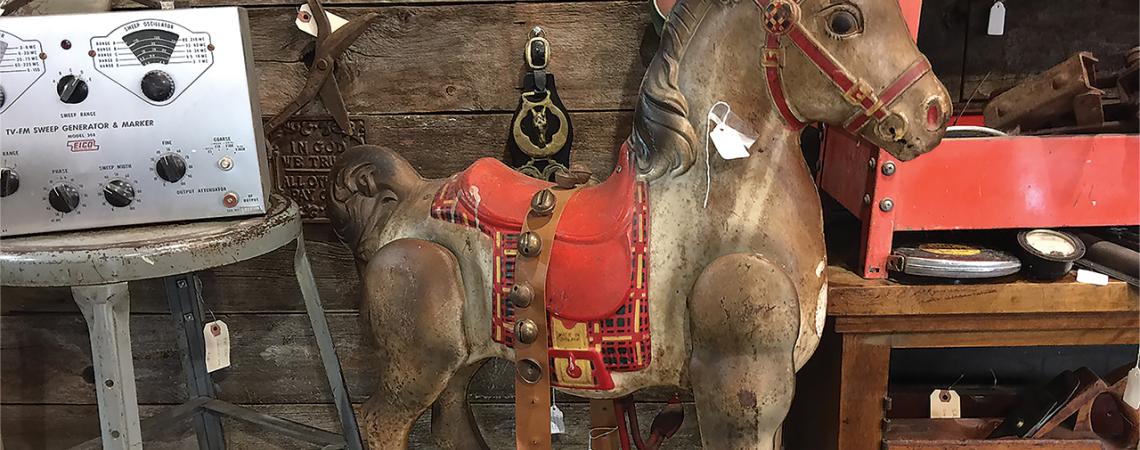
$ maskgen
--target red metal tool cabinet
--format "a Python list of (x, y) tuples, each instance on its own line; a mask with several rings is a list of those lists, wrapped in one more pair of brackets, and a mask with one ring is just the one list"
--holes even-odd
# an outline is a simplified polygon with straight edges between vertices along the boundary
[[(945, 139), (934, 150), (904, 164), (876, 146), (834, 127), (824, 129), (818, 178), (819, 187), (861, 220), (860, 271), (865, 278), (884, 278), (895, 231), (921, 231), (1123, 225), (1140, 225), (1140, 136), (1116, 134), (1107, 135), (1021, 136)], [(921, 0), (900, 0), (912, 34), (916, 37)], [(958, 125), (980, 125), (981, 117), (964, 117)]]

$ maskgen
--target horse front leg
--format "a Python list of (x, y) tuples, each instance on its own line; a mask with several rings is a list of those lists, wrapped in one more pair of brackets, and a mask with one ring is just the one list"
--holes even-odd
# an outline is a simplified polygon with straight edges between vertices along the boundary
[(415, 421), (447, 388), (456, 375), (462, 377), (464, 387), (472, 369), (468, 367), (466, 342), (462, 327), (464, 298), (458, 263), (453, 254), (445, 248), (432, 242), (412, 239), (402, 239), (387, 244), (374, 254), (362, 272), (364, 302), (360, 308), (378, 349), (379, 373), (376, 390), (363, 407), (363, 433), (371, 450), (403, 450), (408, 448), (408, 436)]
[(793, 354), (799, 327), (799, 307), (796, 289), (788, 275), (777, 266), (760, 256), (751, 254), (734, 254), (719, 258), (706, 268), (697, 280), (689, 306), (691, 322), (692, 352), (690, 363), (691, 383), (695, 398), (704, 449), (770, 450), (776, 448), (778, 431), (790, 407), (794, 389), (794, 369)]

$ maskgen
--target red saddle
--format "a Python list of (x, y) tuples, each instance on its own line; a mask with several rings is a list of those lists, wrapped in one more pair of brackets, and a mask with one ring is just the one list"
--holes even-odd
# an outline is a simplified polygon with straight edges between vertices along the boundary
[[(637, 188), (636, 174), (630, 168), (627, 153), (623, 152), (613, 174), (603, 183), (582, 188), (572, 196), (565, 207), (556, 231), (548, 272), (546, 289), (548, 310), (555, 316), (576, 321), (592, 321), (608, 318), (620, 308), (630, 296), (635, 269), (632, 259), (633, 219), (639, 204), (635, 196), (644, 194)], [(475, 218), (475, 225), (518, 233), (529, 209), (531, 199), (538, 190), (551, 187), (551, 183), (522, 175), (495, 159), (483, 157), (457, 176), (452, 187), (457, 198), (457, 210)]]

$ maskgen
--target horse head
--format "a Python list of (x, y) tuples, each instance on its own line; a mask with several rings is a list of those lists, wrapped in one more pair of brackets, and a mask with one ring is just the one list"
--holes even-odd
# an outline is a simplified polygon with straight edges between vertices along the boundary
[(638, 168), (652, 179), (667, 173), (684, 174), (700, 156), (700, 136), (707, 124), (704, 112), (720, 101), (729, 102), (733, 111), (758, 128), (762, 136), (793, 135), (807, 123), (822, 123), (860, 135), (904, 161), (929, 151), (941, 141), (950, 111), (950, 97), (911, 38), (897, 0), (682, 0), (674, 6), (663, 33), (657, 56), (650, 63), (641, 87), (631, 142), (639, 154)]
[(354, 251), (358, 263), (364, 263), (384, 243), (377, 241), (380, 232), (398, 207), (401, 201), (412, 197), (414, 191), (423, 181), (415, 169), (397, 153), (388, 149), (371, 145), (363, 145), (349, 148), (332, 167), (326, 212), (338, 237)]
[(951, 107), (948, 92), (931, 71), (930, 64), (911, 38), (897, 0), (751, 0), (760, 8), (761, 30), (764, 41), (761, 52), (761, 63), (769, 93), (787, 122), (794, 125), (810, 122), (821, 122), (860, 135), (901, 160), (909, 160), (932, 149), (942, 139)]

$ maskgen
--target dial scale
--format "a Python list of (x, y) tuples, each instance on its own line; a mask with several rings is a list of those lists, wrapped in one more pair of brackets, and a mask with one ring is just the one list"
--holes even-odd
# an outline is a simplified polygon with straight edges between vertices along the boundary
[(269, 189), (267, 163), (246, 14), (240, 7), (137, 11), (91, 14), (0, 18), (0, 235), (7, 236), (55, 231), (260, 214), (266, 212)]

